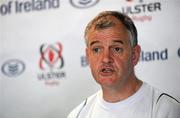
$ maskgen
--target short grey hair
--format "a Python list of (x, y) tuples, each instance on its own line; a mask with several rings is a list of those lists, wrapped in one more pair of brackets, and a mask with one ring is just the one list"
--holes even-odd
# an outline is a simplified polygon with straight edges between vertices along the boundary
[(106, 17), (108, 16), (112, 16), (116, 18), (127, 28), (128, 32), (130, 35), (130, 40), (131, 44), (133, 47), (137, 45), (138, 43), (137, 35), (137, 31), (136, 27), (130, 17), (120, 12), (116, 11), (104, 11), (100, 13), (94, 18), (94, 19), (90, 21), (86, 27), (84, 36), (86, 41), (86, 45), (88, 42), (87, 35), (89, 31), (92, 27), (94, 25), (95, 25), (95, 29), (104, 29), (110, 27), (111, 27), (115, 24)]

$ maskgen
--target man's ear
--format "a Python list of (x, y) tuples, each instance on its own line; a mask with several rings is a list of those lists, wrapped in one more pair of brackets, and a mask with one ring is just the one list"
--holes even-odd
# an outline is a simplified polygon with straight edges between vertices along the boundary
[(141, 49), (140, 45), (136, 45), (133, 49), (133, 58), (132, 59), (134, 67), (138, 62), (140, 57)]

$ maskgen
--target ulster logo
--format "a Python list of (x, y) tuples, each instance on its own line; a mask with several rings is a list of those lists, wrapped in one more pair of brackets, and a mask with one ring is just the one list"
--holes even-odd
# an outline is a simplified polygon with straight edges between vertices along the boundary
[(53, 45), (52, 44), (50, 45), (42, 44), (40, 48), (41, 57), (39, 63), (39, 65), (40, 69), (44, 70), (48, 68), (51, 69), (55, 69), (53, 68), (60, 69), (64, 66), (64, 61), (62, 55), (62, 47), (61, 43), (57, 43)]
[(46, 85), (54, 86), (55, 85), (59, 85), (60, 80), (64, 79), (66, 75), (65, 71), (63, 70), (64, 64), (64, 60), (62, 54), (62, 44), (58, 42), (59, 43), (51, 44), (42, 44), (40, 47), (40, 52), (41, 56), (39, 60), (39, 68), (44, 71), (37, 74), (37, 76), (38, 80), (43, 81), (44, 81)]

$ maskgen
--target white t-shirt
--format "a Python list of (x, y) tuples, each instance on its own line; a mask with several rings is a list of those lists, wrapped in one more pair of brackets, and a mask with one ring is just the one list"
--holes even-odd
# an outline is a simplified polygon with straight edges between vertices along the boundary
[(68, 116), (68, 118), (180, 118), (180, 103), (175, 99), (167, 94), (163, 93), (147, 84), (148, 83), (143, 83), (143, 84), (137, 92), (128, 98), (122, 101), (115, 103), (110, 103), (103, 100), (102, 95), (102, 91), (99, 91), (93, 95), (88, 98), (71, 112)]

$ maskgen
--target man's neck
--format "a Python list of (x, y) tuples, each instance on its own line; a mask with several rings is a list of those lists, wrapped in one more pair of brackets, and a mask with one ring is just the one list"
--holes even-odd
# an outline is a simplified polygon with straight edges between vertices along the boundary
[(121, 86), (121, 87), (117, 89), (118, 88), (112, 88), (108, 87), (110, 88), (105, 87), (104, 89), (102, 86), (103, 93), (103, 97), (105, 101), (115, 103), (113, 102), (118, 102), (123, 100), (129, 97), (138, 91), (141, 86), (143, 82), (140, 80), (136, 78), (132, 80), (131, 80), (128, 82), (127, 82)]

